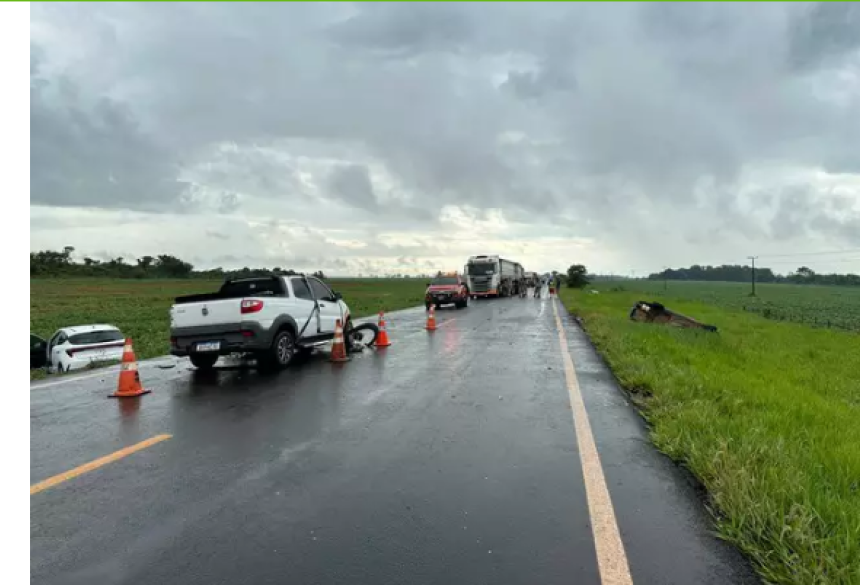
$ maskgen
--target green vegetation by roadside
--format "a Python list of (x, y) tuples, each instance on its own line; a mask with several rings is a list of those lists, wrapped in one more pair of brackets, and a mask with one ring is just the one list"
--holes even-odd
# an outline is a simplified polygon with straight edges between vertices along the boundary
[[(221, 284), (221, 280), (143, 280), (86, 278), (80, 279), (61, 278), (57, 279), (30, 279), (30, 313), (31, 333), (47, 339), (58, 329), (65, 326), (99, 323), (113, 324), (133, 339), (136, 357), (142, 359), (164, 355), (169, 350), (169, 309), (176, 296), (216, 291)], [(374, 314), (380, 310), (392, 311), (422, 305), (426, 281), (417, 279), (328, 279), (330, 286), (341, 293), (356, 318)], [(44, 377), (44, 371), (31, 370), (31, 379)]]
[[(612, 291), (617, 285), (605, 282), (599, 294), (562, 289), (563, 304), (582, 319), (587, 332), (651, 425), (651, 437), (660, 450), (690, 468), (708, 490), (720, 534), (748, 553), (766, 580), (779, 584), (799, 583), (844, 585), (860, 583), (860, 338), (853, 333), (769, 320), (742, 310), (653, 295), (643, 299), (642, 292)], [(627, 316), (636, 300), (662, 301), (671, 309), (719, 327), (719, 333), (634, 323)]]
[(821, 327), (829, 327), (860, 332), (860, 287), (819, 285), (757, 284), (755, 297), (750, 297), (750, 283), (716, 282), (661, 282), (646, 280), (630, 280), (613, 284), (603, 283), (603, 288), (638, 291), (648, 296), (639, 300), (650, 300), (652, 296), (667, 300), (695, 301), (731, 309), (740, 309), (757, 314), (772, 320), (796, 322)]

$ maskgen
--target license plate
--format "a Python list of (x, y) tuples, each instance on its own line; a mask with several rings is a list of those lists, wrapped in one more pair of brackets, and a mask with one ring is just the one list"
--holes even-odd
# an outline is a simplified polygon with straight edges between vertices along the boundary
[(197, 343), (195, 348), (197, 352), (203, 352), (216, 351), (220, 350), (220, 341), (213, 341), (211, 342), (207, 342)]

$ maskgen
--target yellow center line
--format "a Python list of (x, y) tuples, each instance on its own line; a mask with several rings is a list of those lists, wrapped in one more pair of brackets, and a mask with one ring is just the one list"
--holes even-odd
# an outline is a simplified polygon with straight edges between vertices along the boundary
[(172, 435), (166, 434), (161, 434), (153, 437), (133, 445), (129, 446), (65, 472), (46, 479), (31, 486), (30, 493), (32, 495), (94, 470), (161, 442), (172, 438)]
[(569, 395), (586, 491), (588, 509), (591, 521), (601, 583), (605, 585), (632, 585), (632, 578), (623, 544), (593, 435), (576, 374), (563, 325), (558, 313), (557, 303), (551, 299), (562, 356), (567, 387)]

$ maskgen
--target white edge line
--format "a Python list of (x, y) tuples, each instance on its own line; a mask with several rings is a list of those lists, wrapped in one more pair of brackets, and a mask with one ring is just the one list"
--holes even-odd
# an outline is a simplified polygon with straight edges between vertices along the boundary
[[(30, 386), (30, 390), (37, 390), (56, 386), (60, 385), (107, 375), (112, 373), (118, 374), (120, 370), (120, 365), (112, 365), (104, 368), (100, 368), (93, 372), (88, 374), (74, 374), (62, 376), (60, 379), (45, 381), (47, 382), (37, 381), (31, 382)], [(162, 361), (173, 356), (166, 355), (144, 360), (137, 360), (138, 364), (152, 364), (159, 361)]]
[(569, 394), (588, 507), (599, 570), (602, 585), (632, 585), (632, 578), (626, 554), (594, 438), (581, 392), (563, 324), (559, 316), (556, 302), (551, 299), (563, 361), (566, 383)]

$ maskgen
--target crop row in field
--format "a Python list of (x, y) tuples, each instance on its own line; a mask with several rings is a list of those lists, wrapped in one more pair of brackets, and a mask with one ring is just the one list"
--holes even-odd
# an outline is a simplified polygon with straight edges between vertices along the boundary
[[(91, 279), (31, 279), (30, 284), (30, 319), (31, 333), (47, 338), (61, 327), (85, 324), (102, 323), (114, 324), (133, 339), (137, 358), (147, 358), (162, 355), (168, 351), (169, 327), (169, 309), (176, 296), (216, 291), (221, 281), (193, 280), (157, 280)], [(423, 301), (425, 281), (417, 279), (333, 279), (328, 282), (333, 289), (341, 293), (356, 318), (373, 314), (381, 310), (390, 311), (420, 305)]]
[(860, 287), (845, 287), (783, 284), (757, 284), (755, 297), (750, 296), (751, 286), (747, 283), (669, 281), (665, 282), (639, 280), (620, 283), (608, 283), (604, 288), (615, 288), (639, 292), (650, 296), (644, 300), (665, 300), (668, 304), (673, 299), (685, 301), (695, 301), (717, 306), (748, 311), (773, 320), (797, 322), (809, 325), (856, 331), (860, 331)]

